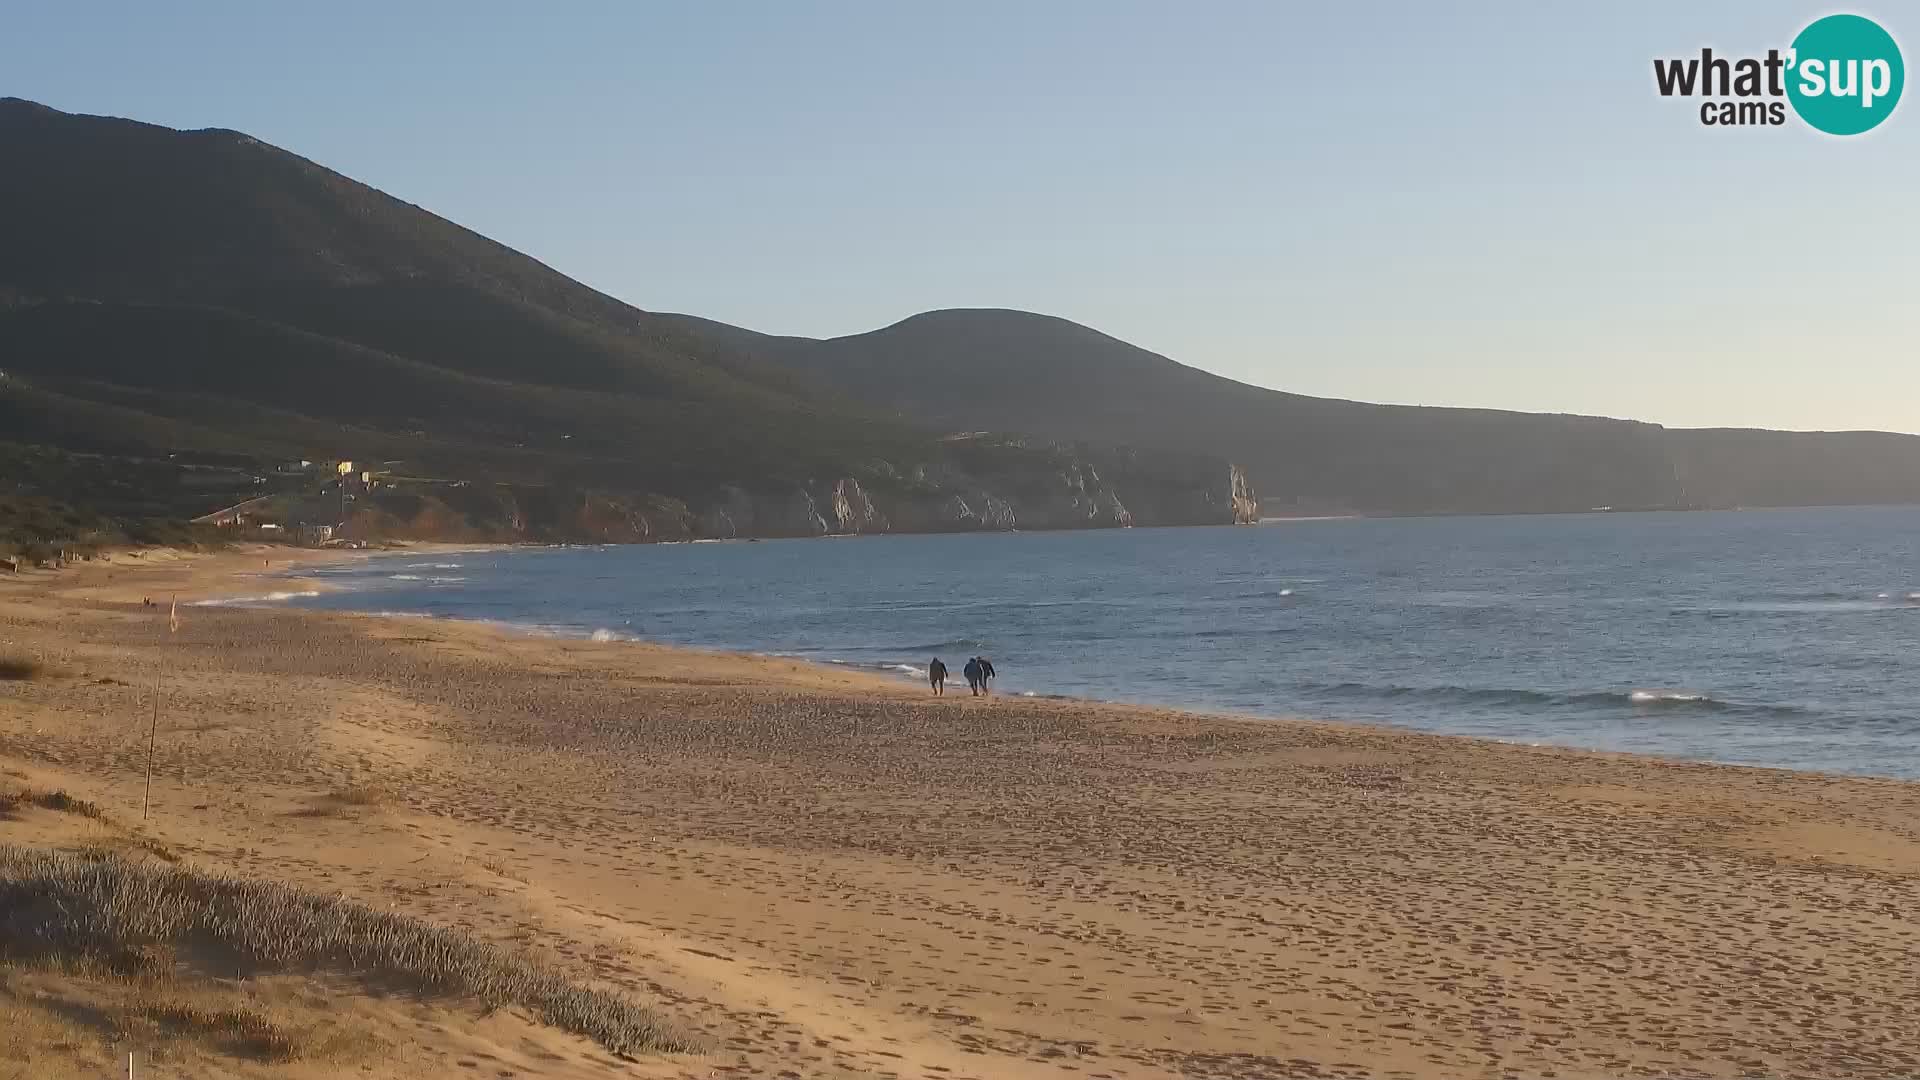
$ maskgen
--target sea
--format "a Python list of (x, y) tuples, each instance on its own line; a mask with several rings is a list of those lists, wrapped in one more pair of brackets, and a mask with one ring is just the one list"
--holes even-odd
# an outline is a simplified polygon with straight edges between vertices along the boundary
[(329, 587), (230, 600), (494, 622), (535, 634), (659, 642), (776, 655), (881, 671), (920, 681), (933, 656), (957, 673), (970, 655), (993, 659), (999, 694), (1058, 695), (1283, 717), (1356, 721), (1514, 741), (1850, 774), (1920, 778), (1920, 510), (1877, 508), (1556, 516), (1301, 520), (1236, 527), (837, 538), (382, 554), (318, 571)]

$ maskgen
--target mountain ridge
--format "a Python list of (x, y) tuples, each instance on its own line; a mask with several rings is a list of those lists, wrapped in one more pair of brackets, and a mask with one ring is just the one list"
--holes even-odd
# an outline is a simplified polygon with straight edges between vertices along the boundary
[(1259, 387), (1207, 372), (1058, 316), (1000, 308), (936, 308), (868, 332), (821, 339), (767, 334), (694, 316), (646, 311), (572, 279), (543, 262), (284, 149), (224, 128), (179, 131), (130, 119), (77, 116), (17, 99), (0, 99), (0, 227), (0, 371), (0, 428), (56, 447), (127, 454), (174, 452), (404, 459), (450, 479), (549, 488), (549, 495), (503, 494), (489, 514), (527, 530), (511, 503), (579, 508), (543, 536), (597, 535), (580, 507), (628, 506), (637, 536), (655, 533), (641, 506), (672, 506), (678, 533), (739, 532), (741, 519), (772, 522), (777, 534), (886, 528), (1072, 527), (1240, 521), (1267, 515), (1504, 513), (1920, 501), (1920, 437), (1895, 433), (1688, 429), (1578, 414), (1366, 403)]
[[(1574, 512), (1597, 508), (1648, 509), (1920, 501), (1920, 436), (1887, 432), (1781, 432), (1757, 428), (1674, 428), (1645, 421), (1570, 413), (1373, 403), (1304, 395), (1249, 384), (1198, 369), (1057, 316), (1000, 308), (951, 308), (919, 313), (872, 331), (823, 339), (769, 335), (676, 313), (661, 316), (821, 380), (890, 416), (956, 430), (1027, 430), (1039, 436), (1100, 441), (1124, 430), (1137, 445), (1222, 454), (1244, 464), (1260, 483), (1263, 504), (1274, 512), (1445, 513)], [(975, 376), (967, 393), (946, 392), (956, 372)], [(1751, 468), (1741, 469), (1739, 455), (1758, 455)]]
[[(9, 238), (0, 255), (0, 429), (53, 447), (154, 458), (176, 453), (389, 460), (496, 494), (455, 515), (492, 538), (630, 539), (875, 530), (1109, 526), (1133, 522), (1179, 524), (1234, 521), (1232, 467), (1224, 460), (1001, 440), (957, 449), (912, 424), (877, 416), (822, 384), (655, 317), (471, 230), (275, 146), (225, 128), (184, 132), (131, 120), (80, 116), (10, 98), (0, 102), (0, 227)], [(406, 504), (411, 519), (445, 521), (447, 493), (437, 488)], [(358, 515), (392, 529), (398, 513)], [(542, 523), (522, 512), (530, 504), (553, 510)], [(31, 486), (32, 474), (0, 479)]]

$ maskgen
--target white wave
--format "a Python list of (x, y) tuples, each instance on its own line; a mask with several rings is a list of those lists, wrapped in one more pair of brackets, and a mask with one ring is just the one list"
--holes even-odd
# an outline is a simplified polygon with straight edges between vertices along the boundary
[(893, 671), (913, 676), (923, 676), (927, 674), (925, 669), (906, 664), (886, 664), (881, 666), (883, 670)]
[(275, 591), (264, 595), (215, 598), (191, 601), (188, 606), (202, 607), (240, 606), (254, 604), (286, 601), (291, 599), (316, 597), (321, 594), (316, 590), (303, 590), (299, 591)]
[(1689, 691), (1667, 690), (1635, 689), (1628, 694), (1629, 701), (1635, 704), (1683, 703), (1688, 702), (1700, 702), (1713, 700), (1707, 694)]
[(610, 642), (631, 640), (629, 636), (606, 628), (597, 628), (589, 636), (590, 640), (597, 642)]
[(389, 575), (390, 580), (401, 581), (417, 581), (421, 580), (420, 575), (404, 574)]

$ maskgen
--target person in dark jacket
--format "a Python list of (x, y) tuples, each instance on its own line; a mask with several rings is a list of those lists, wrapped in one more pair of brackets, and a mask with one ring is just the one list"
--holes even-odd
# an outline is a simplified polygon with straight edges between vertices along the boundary
[(990, 660), (981, 656), (978, 660), (981, 671), (981, 688), (983, 693), (990, 693), (990, 682), (996, 676), (996, 672)]
[(969, 684), (970, 690), (976, 697), (980, 692), (980, 686), (982, 675), (979, 659), (975, 657), (968, 660), (963, 670), (965, 676)]
[(934, 657), (929, 664), (928, 673), (931, 688), (934, 695), (942, 695), (944, 691), (944, 685), (947, 675), (947, 667), (938, 657)]

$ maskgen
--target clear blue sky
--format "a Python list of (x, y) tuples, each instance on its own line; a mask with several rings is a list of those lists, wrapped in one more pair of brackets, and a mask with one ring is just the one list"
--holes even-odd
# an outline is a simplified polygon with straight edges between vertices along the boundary
[[(407, 3), (13, 4), (0, 25), (0, 94), (176, 126), (240, 128), (483, 232), (644, 309), (689, 311), (762, 330), (823, 336), (859, 332), (937, 306), (1007, 306), (1059, 314), (1229, 377), (1301, 392), (1390, 401), (1601, 413), (1683, 424), (1920, 430), (1920, 100), (1909, 100), (1875, 133), (1839, 141), (1800, 128), (1704, 129), (1692, 104), (1655, 96), (1652, 58), (1783, 47), (1826, 6), (1775, 2), (1481, 5), (1084, 2)], [(1852, 10), (1879, 18), (1917, 59), (1920, 8), (1881, 1)]]

